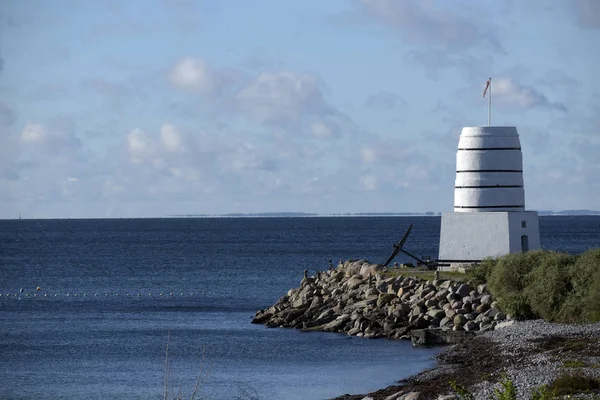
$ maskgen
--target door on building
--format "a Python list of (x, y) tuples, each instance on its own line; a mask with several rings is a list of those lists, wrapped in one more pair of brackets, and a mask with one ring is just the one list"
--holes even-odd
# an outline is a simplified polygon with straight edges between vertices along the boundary
[(528, 235), (522, 235), (521, 238), (521, 242), (522, 252), (526, 252), (529, 251)]

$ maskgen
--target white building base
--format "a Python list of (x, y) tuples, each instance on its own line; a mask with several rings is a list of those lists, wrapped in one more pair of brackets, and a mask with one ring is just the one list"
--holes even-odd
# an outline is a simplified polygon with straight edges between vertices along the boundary
[(511, 253), (522, 252), (541, 248), (540, 243), (538, 214), (534, 211), (518, 211), (514, 212), (479, 212), (467, 213), (463, 212), (447, 213), (442, 214), (439, 253), (439, 261), (453, 265), (480, 261), (488, 257), (496, 257)]

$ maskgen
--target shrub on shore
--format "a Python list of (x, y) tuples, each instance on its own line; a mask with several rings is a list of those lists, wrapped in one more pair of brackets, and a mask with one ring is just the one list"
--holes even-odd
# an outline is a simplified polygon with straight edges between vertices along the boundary
[(600, 321), (600, 248), (590, 250), (580, 255), (575, 255), (543, 250), (511, 254), (495, 259), (487, 259), (469, 273), (473, 281), (479, 283), (486, 282), (491, 292), (497, 299), (504, 311), (517, 319), (541, 318), (551, 322), (574, 323), (587, 323)]
[[(566, 394), (570, 400), (572, 395), (583, 394), (587, 394), (592, 399), (598, 399), (598, 396), (594, 392), (600, 388), (600, 380), (579, 374), (573, 375), (563, 373), (552, 381), (549, 385), (545, 385), (535, 388), (531, 394), (530, 400), (549, 400), (562, 399)], [(495, 388), (490, 400), (518, 400), (517, 390), (511, 378), (507, 375), (503, 375), (499, 388)], [(450, 381), (450, 385), (459, 400), (474, 400), (475, 398), (472, 392), (455, 381)]]

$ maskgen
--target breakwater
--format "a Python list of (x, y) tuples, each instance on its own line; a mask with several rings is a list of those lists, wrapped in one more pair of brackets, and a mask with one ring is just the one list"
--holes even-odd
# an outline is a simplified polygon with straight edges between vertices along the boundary
[(336, 268), (325, 271), (319, 271), (313, 276), (305, 275), (298, 288), (291, 289), (271, 307), (258, 311), (252, 322), (272, 327), (287, 327), (310, 331), (336, 332), (370, 338), (387, 337), (397, 339), (412, 339), (415, 344), (451, 343), (456, 336), (491, 330), (507, 318), (489, 292), (485, 284), (472, 287), (467, 283), (446, 279), (427, 280), (413, 276), (398, 276), (394, 269), (388, 269), (379, 264), (372, 264), (365, 260), (348, 260), (339, 264)]

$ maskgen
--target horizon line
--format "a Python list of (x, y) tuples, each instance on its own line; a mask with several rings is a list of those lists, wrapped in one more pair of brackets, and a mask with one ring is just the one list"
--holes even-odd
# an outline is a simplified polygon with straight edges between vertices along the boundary
[[(14, 218), (0, 218), (0, 220), (49, 220), (80, 219), (150, 219), (173, 218), (295, 218), (326, 217), (376, 217), (380, 216), (397, 217), (439, 217), (445, 212), (431, 211), (426, 212), (358, 212), (336, 213), (285, 212), (263, 212), (249, 213), (197, 214), (176, 214), (160, 216), (124, 217), (51, 217), (23, 218), (22, 214)], [(526, 210), (536, 212), (542, 216), (595, 216), (600, 215), (600, 211), (587, 209), (572, 209), (568, 210)]]

